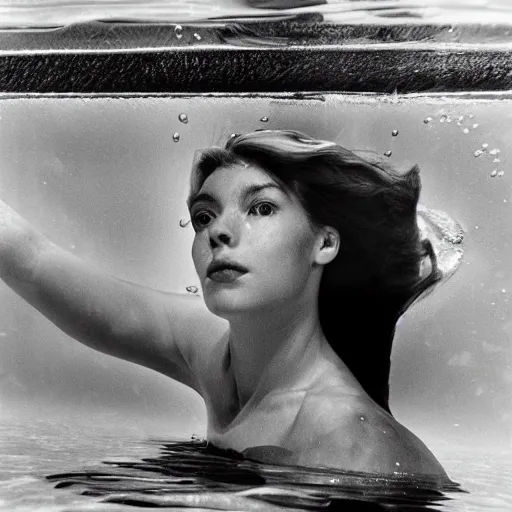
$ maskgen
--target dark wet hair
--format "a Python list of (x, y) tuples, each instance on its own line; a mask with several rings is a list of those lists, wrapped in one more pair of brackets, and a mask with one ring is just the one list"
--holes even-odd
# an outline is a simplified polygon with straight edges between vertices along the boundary
[[(432, 247), (428, 240), (421, 240), (416, 217), (416, 211), (421, 187), (418, 165), (403, 174), (373, 153), (350, 151), (335, 143), (316, 139), (293, 130), (259, 130), (251, 133), (230, 137), (224, 149), (215, 147), (204, 150), (196, 161), (192, 172), (190, 197), (197, 193), (208, 176), (218, 168), (242, 162), (255, 162), (287, 190), (292, 191), (303, 206), (314, 228), (331, 225), (340, 234), (340, 249), (335, 259), (325, 267), (319, 290), (319, 318), (324, 333), (331, 346), (351, 371), (371, 398), (389, 412), (389, 382), (391, 350), (397, 320), (416, 298), (441, 279)], [(431, 258), (431, 272), (425, 277), (420, 277), (420, 264), (427, 255)]]

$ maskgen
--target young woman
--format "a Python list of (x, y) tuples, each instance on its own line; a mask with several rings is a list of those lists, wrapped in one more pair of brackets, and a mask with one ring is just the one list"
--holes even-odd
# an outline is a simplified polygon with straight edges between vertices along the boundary
[(391, 346), (397, 319), (414, 300), (442, 278), (430, 241), (421, 238), (417, 219), (420, 184), (418, 167), (402, 175), (369, 155), (364, 158), (331, 142), (316, 140), (298, 132), (264, 130), (230, 138), (224, 149), (214, 148), (204, 151), (193, 167), (188, 207), (195, 232), (192, 255), (203, 293), (203, 298), (156, 291), (98, 273), (75, 256), (56, 246), (2, 202), (0, 210), (0, 275), (7, 284), (71, 337), (99, 351), (149, 367), (195, 389), (205, 400), (208, 417), (208, 439), (217, 446), (244, 452), (249, 457), (266, 462), (326, 467), (367, 472), (427, 474), (445, 478), (447, 474), (425, 444), (392, 417), (388, 404), (388, 384)]

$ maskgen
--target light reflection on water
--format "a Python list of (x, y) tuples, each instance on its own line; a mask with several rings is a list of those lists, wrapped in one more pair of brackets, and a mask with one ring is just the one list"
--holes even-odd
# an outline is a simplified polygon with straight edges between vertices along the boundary
[[(222, 510), (334, 510), (341, 502), (331, 502), (331, 508), (327, 508), (329, 501), (326, 497), (357, 500), (357, 510), (389, 510), (375, 505), (376, 501), (398, 504), (393, 510), (504, 511), (512, 509), (512, 459), (504, 454), (476, 454), (453, 447), (436, 453), (452, 479), (458, 482), (469, 494), (458, 492), (457, 485), (439, 492), (426, 481), (420, 488), (417, 481), (406, 479), (395, 481), (378, 477), (366, 477), (321, 471), (293, 470), (250, 462), (205, 448), (203, 443), (196, 440), (174, 445), (171, 441), (150, 441), (149, 436), (136, 427), (137, 419), (96, 418), (94, 422), (82, 419), (65, 422), (62, 418), (32, 419), (25, 415), (18, 417), (3, 418), (0, 427), (0, 509), (18, 512), (33, 511), (46, 512), (92, 510), (141, 510), (150, 503), (171, 506), (214, 508)], [(344, 501), (344, 510), (352, 510), (353, 501)]]
[(71, 0), (1, 0), (0, 5), (0, 25), (7, 27), (53, 27), (95, 20), (116, 21), (120, 20), (158, 22), (177, 22), (184, 23), (211, 19), (256, 18), (280, 18), (309, 13), (321, 13), (324, 17), (324, 21), (344, 23), (376, 22), (392, 23), (405, 18), (410, 24), (421, 20), (428, 20), (435, 23), (507, 23), (507, 19), (511, 17), (512, 9), (509, 0), (328, 0), (324, 3), (320, 0), (318, 5), (306, 5), (302, 7), (294, 7), (309, 2), (289, 0), (216, 0), (97, 0), (93, 1)]

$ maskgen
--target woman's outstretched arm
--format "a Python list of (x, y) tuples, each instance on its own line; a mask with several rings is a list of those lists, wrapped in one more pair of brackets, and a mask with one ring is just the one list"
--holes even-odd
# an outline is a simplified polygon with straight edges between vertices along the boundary
[(54, 244), (4, 202), (0, 201), (0, 278), (11, 288), (68, 335), (96, 350), (149, 367), (198, 390), (198, 383), (193, 371), (195, 354), (206, 341), (206, 332), (211, 336), (218, 336), (225, 327), (224, 321), (214, 316), (204, 306), (200, 298), (161, 292), (121, 280), (99, 272), (76, 256)]

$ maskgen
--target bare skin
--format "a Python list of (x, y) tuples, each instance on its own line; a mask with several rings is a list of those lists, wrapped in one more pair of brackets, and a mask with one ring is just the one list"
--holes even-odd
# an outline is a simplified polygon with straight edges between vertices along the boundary
[[(341, 236), (329, 226), (314, 230), (297, 199), (275, 186), (248, 193), (248, 187), (277, 183), (255, 164), (245, 164), (216, 170), (205, 182), (200, 192), (207, 195), (192, 202), (190, 211), (196, 233), (191, 254), (203, 289), (203, 298), (160, 292), (100, 274), (71, 254), (56, 246), (6, 205), (0, 201), (0, 277), (20, 295), (71, 337), (97, 350), (149, 367), (195, 389), (204, 398), (208, 415), (208, 439), (218, 446), (245, 452), (247, 456), (267, 462), (385, 473), (406, 472), (447, 477), (442, 467), (422, 442), (372, 401), (326, 341), (318, 319), (317, 296), (323, 269), (337, 255)], [(249, 269), (232, 283), (220, 283), (206, 275), (209, 263), (225, 257)]]

